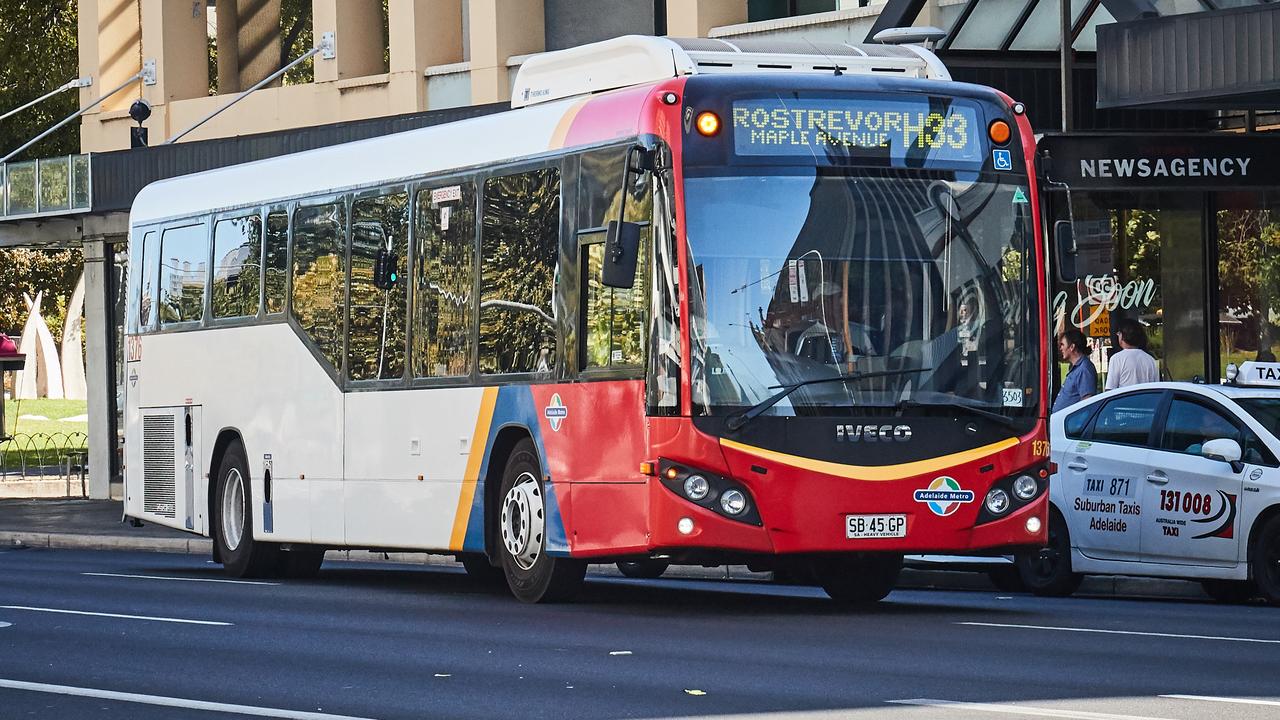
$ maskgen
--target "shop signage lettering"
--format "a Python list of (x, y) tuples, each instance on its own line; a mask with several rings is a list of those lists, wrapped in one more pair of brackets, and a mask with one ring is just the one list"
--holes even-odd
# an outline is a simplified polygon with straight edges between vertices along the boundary
[(1185, 158), (1117, 158), (1081, 159), (1079, 163), (1081, 178), (1105, 178), (1218, 177), (1247, 176), (1252, 157), (1189, 157)]
[[(1100, 319), (1103, 314), (1121, 310), (1144, 309), (1150, 307), (1155, 297), (1156, 289), (1155, 279), (1133, 280), (1120, 284), (1113, 275), (1089, 276), (1078, 282), (1078, 299), (1070, 317), (1071, 325), (1083, 329)], [(1065, 290), (1056, 294), (1054, 301), (1054, 315), (1060, 319), (1065, 316), (1068, 294)]]

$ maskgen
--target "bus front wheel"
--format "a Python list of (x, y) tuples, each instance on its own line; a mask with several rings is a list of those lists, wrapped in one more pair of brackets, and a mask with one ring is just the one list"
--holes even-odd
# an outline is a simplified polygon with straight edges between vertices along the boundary
[(887, 596), (895, 587), (903, 564), (902, 555), (870, 555), (861, 557), (832, 557), (819, 559), (813, 563), (812, 570), (819, 584), (832, 599), (840, 602), (854, 604), (868, 604), (878, 602)]
[(520, 600), (528, 603), (553, 602), (570, 599), (581, 588), (587, 563), (564, 557), (553, 557), (546, 552), (547, 538), (547, 511), (545, 483), (541, 476), (540, 466), (533, 443), (527, 438), (517, 443), (506, 465), (500, 491), (500, 505), (498, 509), (498, 541), (502, 567), (512, 593)]
[(237, 443), (233, 443), (225, 451), (219, 465), (213, 516), (214, 542), (218, 544), (218, 554), (227, 573), (234, 577), (261, 577), (270, 575), (277, 568), (278, 548), (274, 545), (254, 540), (251, 511), (253, 507), (251, 483), (244, 449)]

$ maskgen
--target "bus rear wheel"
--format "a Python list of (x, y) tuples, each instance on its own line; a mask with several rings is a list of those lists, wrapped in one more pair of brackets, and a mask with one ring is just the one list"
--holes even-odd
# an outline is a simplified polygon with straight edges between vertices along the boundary
[(241, 578), (270, 576), (278, 569), (278, 546), (255, 540), (253, 536), (252, 510), (253, 506), (251, 484), (244, 449), (237, 443), (233, 443), (225, 451), (219, 465), (213, 516), (214, 542), (218, 544), (218, 554), (228, 575)]
[(824, 591), (835, 601), (851, 604), (870, 604), (882, 600), (895, 588), (903, 563), (902, 555), (870, 555), (859, 557), (833, 557), (816, 560), (812, 565), (813, 573)]
[(533, 442), (526, 438), (517, 443), (507, 462), (500, 490), (500, 505), (498, 509), (498, 543), (501, 562), (509, 587), (517, 599), (529, 603), (554, 602), (570, 599), (581, 588), (587, 563), (569, 558), (551, 556), (545, 550), (547, 541), (546, 524), (546, 490)]

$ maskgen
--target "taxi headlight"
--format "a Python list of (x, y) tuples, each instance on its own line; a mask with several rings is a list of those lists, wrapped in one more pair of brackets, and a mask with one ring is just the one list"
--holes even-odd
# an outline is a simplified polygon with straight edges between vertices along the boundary
[(1013, 493), (1020, 501), (1027, 501), (1035, 497), (1038, 491), (1038, 485), (1035, 479), (1029, 475), (1022, 475), (1014, 480), (1012, 487)]
[(998, 488), (993, 488), (987, 495), (984, 502), (987, 510), (993, 515), (999, 516), (1006, 512), (1010, 508), (1011, 502), (1009, 495), (1005, 490)]

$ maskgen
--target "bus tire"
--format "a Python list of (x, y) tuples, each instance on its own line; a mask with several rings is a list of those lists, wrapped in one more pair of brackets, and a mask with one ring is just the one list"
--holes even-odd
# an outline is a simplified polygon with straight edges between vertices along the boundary
[(1054, 508), (1050, 508), (1048, 544), (1039, 550), (1015, 555), (1015, 563), (1023, 583), (1029, 591), (1038, 596), (1053, 597), (1064, 597), (1073, 594), (1080, 586), (1084, 576), (1072, 571), (1070, 538), (1064, 517)]
[(883, 599), (895, 588), (903, 563), (902, 555), (870, 555), (861, 557), (832, 557), (819, 559), (813, 563), (812, 567), (818, 583), (833, 600), (841, 603), (862, 605), (875, 603)]
[(244, 578), (270, 576), (277, 569), (278, 546), (255, 540), (253, 536), (252, 509), (252, 489), (244, 450), (239, 442), (233, 442), (226, 448), (219, 464), (213, 518), (214, 541), (226, 573), (234, 577)]
[(295, 579), (311, 579), (317, 576), (324, 560), (325, 552), (324, 547), (304, 546), (296, 546), (288, 550), (282, 550), (278, 552), (277, 575), (281, 577)]
[(554, 557), (545, 552), (546, 528), (545, 482), (541, 476), (539, 461), (532, 441), (525, 437), (515, 445), (505, 467), (500, 492), (497, 539), (501, 562), (510, 590), (517, 599), (527, 603), (555, 602), (570, 599), (581, 588), (586, 570), (586, 562), (564, 557)]
[(1280, 605), (1280, 513), (1270, 517), (1258, 532), (1250, 546), (1249, 555), (1250, 568), (1255, 582), (1263, 598), (1271, 605)]
[(618, 562), (616, 567), (626, 577), (637, 579), (655, 579), (661, 577), (669, 567), (670, 563), (664, 560), (646, 559), (646, 560)]

